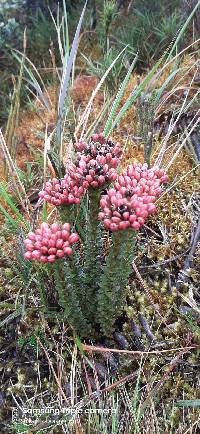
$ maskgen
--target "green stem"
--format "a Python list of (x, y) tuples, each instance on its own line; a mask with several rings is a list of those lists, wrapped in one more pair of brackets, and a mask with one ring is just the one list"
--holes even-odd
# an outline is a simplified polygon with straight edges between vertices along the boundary
[(78, 334), (85, 337), (90, 335), (90, 328), (83, 314), (80, 303), (79, 296), (79, 288), (77, 285), (77, 277), (73, 258), (66, 258), (68, 259), (57, 260), (54, 264), (54, 273), (56, 289), (57, 289), (59, 297), (59, 304), (63, 307), (64, 311), (64, 316), (68, 320), (70, 324)]
[(131, 265), (134, 255), (134, 247), (136, 242), (135, 231), (129, 229), (127, 230), (114, 232), (112, 236), (112, 241), (113, 243), (111, 247), (102, 273), (98, 295), (97, 312), (97, 317), (101, 327), (102, 332), (106, 335), (109, 335), (112, 331), (116, 319), (122, 313), (126, 300), (126, 296), (125, 291), (129, 276), (131, 272)]
[(66, 223), (70, 223), (71, 226), (74, 226), (75, 222), (75, 217), (74, 206), (72, 203), (71, 205), (63, 204), (64, 205), (60, 205), (58, 208), (60, 216), (60, 217), (62, 224)]
[(98, 218), (99, 207), (100, 191), (98, 190), (89, 190), (89, 207), (87, 224), (85, 245), (84, 252), (84, 268), (83, 270), (84, 274), (83, 278), (85, 289), (85, 308), (86, 314), (91, 323), (93, 322), (96, 309), (96, 304), (95, 300), (97, 292), (99, 276), (101, 272), (101, 264), (102, 242), (102, 237), (101, 224)]

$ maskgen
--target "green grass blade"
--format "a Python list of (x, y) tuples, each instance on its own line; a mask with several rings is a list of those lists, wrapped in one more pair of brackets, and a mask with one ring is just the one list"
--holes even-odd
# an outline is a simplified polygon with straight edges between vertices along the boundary
[(161, 58), (154, 66), (151, 70), (132, 94), (128, 97), (125, 103), (116, 117), (111, 124), (109, 130), (108, 127), (106, 132), (108, 136), (113, 129), (119, 122), (126, 112), (136, 100), (140, 94), (144, 89), (149, 82), (153, 77), (160, 65), (163, 60), (163, 58)]
[(69, 85), (70, 77), (73, 65), (74, 62), (76, 57), (78, 46), (80, 32), (87, 4), (87, 1), (86, 1), (80, 17), (73, 41), (69, 57), (67, 57), (64, 63), (61, 84), (59, 99), (58, 106), (58, 111), (57, 132), (57, 142), (59, 146), (61, 144), (62, 128), (62, 123), (64, 107), (67, 93)]
[(198, 0), (197, 4), (196, 5), (187, 19), (181, 29), (177, 36), (177, 37), (173, 45), (172, 46), (168, 56), (166, 62), (168, 62), (171, 56), (178, 44), (186, 29), (189, 23), (193, 17), (196, 11), (200, 5), (200, 0)]
[(23, 309), (22, 308), (22, 307), (19, 308), (14, 311), (14, 312), (7, 316), (4, 320), (0, 322), (0, 328), (4, 326), (14, 319), (15, 318), (22, 314)]
[(10, 223), (13, 228), (13, 229), (18, 230), (19, 230), (20, 227), (17, 221), (11, 217), (11, 216), (1, 204), (0, 205), (0, 211), (3, 215), (8, 223)]
[(196, 407), (200, 406), (200, 399), (197, 399), (193, 400), (179, 400), (175, 402), (175, 406), (180, 407)]
[(124, 93), (126, 87), (128, 83), (138, 58), (138, 55), (136, 55), (125, 77), (122, 83), (116, 96), (115, 100), (111, 109), (111, 111), (105, 126), (104, 131), (105, 136), (107, 136), (108, 135), (112, 125), (112, 121), (115, 115), (120, 103)]
[(176, 75), (176, 74), (182, 70), (182, 68), (180, 68), (175, 70), (174, 70), (167, 78), (163, 84), (157, 92), (155, 100), (158, 102), (159, 101), (161, 96), (166, 88), (170, 82)]
[[(16, 219), (16, 221), (26, 223), (27, 228), (28, 226), (25, 220), (23, 215), (20, 212), (18, 208), (15, 204), (12, 198), (6, 190), (5, 185), (4, 187), (3, 183), (0, 183), (0, 197), (4, 200), (7, 205), (15, 215)], [(2, 208), (6, 211), (4, 207), (2, 205)], [(7, 211), (6, 213), (8, 214)]]
[[(183, 35), (188, 25), (200, 4), (200, 0), (198, 0), (197, 4), (191, 13), (183, 26), (180, 31), (173, 44), (170, 44), (170, 45), (163, 55), (156, 63), (154, 66), (143, 80), (136, 89), (127, 99), (125, 103), (116, 117), (113, 122), (109, 129), (107, 127), (107, 135), (111, 132), (114, 127), (118, 124), (126, 112), (136, 100), (140, 94), (145, 88), (146, 86), (154, 76), (154, 75), (165, 58), (166, 58), (165, 63), (166, 66), (173, 52), (177, 47), (178, 43)], [(157, 76), (157, 79), (163, 70), (163, 68), (161, 68), (161, 70)]]

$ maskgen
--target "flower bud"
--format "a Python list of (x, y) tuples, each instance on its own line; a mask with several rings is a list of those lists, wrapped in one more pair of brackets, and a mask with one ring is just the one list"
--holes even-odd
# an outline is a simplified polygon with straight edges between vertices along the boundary
[(69, 237), (69, 242), (72, 243), (80, 241), (79, 240), (78, 234), (76, 233), (72, 233)]

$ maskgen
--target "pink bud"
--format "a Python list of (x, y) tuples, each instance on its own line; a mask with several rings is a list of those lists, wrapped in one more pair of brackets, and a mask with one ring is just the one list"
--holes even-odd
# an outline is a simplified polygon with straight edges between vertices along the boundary
[(34, 248), (38, 250), (40, 250), (42, 245), (42, 243), (38, 241), (34, 244)]
[(110, 221), (109, 219), (105, 219), (103, 222), (106, 229), (109, 229), (110, 227), (111, 222)]
[(132, 223), (136, 221), (136, 215), (132, 214), (131, 214), (129, 218), (130, 223)]
[(148, 214), (149, 213), (145, 210), (141, 210), (140, 215), (140, 217), (145, 219), (146, 217), (147, 219)]
[(99, 212), (98, 217), (98, 219), (103, 220), (105, 216), (105, 213), (101, 212)]
[(75, 199), (73, 195), (71, 194), (69, 194), (68, 199), (69, 204), (70, 204), (74, 203)]
[(139, 222), (136, 221), (132, 223), (131, 226), (132, 228), (136, 229), (136, 230), (140, 228), (140, 226)]
[(84, 183), (82, 184), (85, 189), (87, 189), (89, 185), (87, 181), (86, 180), (82, 182)]
[(144, 218), (140, 217), (138, 217), (138, 221), (140, 225), (143, 225), (144, 223)]
[(128, 176), (131, 176), (129, 177), (133, 176), (134, 170), (133, 166), (129, 165), (127, 168), (127, 172)]
[(148, 209), (148, 213), (150, 214), (151, 212), (151, 214), (155, 212), (156, 210), (156, 206), (153, 204), (149, 204)]
[(135, 214), (138, 216), (142, 215), (141, 214), (141, 208), (137, 207), (135, 210)]
[(91, 185), (93, 188), (97, 188), (98, 186), (98, 182), (97, 181), (93, 181), (92, 183), (91, 181)]
[(49, 263), (53, 263), (55, 261), (56, 257), (55, 255), (52, 255), (48, 256), (47, 260)]
[(119, 162), (118, 158), (114, 157), (116, 158), (112, 158), (111, 163), (113, 168), (117, 168), (117, 167), (119, 163)]
[(32, 259), (32, 253), (29, 251), (25, 253), (24, 256), (25, 259), (30, 260)]
[(121, 214), (119, 212), (115, 211), (113, 212), (113, 216), (115, 216), (119, 218), (121, 221)]
[(79, 238), (77, 233), (72, 233), (69, 237), (69, 242), (72, 243), (79, 241)]
[(70, 224), (69, 223), (65, 223), (63, 226), (63, 230), (65, 230), (69, 232), (70, 230)]
[(69, 247), (70, 245), (71, 244), (67, 241), (65, 241), (63, 245), (63, 250), (64, 248), (65, 247)]
[(102, 175), (101, 174), (98, 178), (98, 182), (101, 186), (102, 185), (105, 183), (105, 177)]
[(43, 237), (42, 242), (43, 245), (48, 247), (49, 239), (48, 238), (44, 238)]
[(104, 212), (106, 216), (111, 216), (112, 213), (110, 209), (108, 208), (104, 208)]
[(34, 246), (31, 244), (26, 244), (26, 250), (32, 252), (34, 250)]
[(45, 230), (43, 234), (43, 237), (49, 239), (51, 238), (52, 232), (49, 230)]
[(51, 230), (54, 234), (55, 233), (60, 230), (60, 225), (57, 223), (53, 223), (51, 226)]
[(102, 198), (100, 201), (100, 206), (101, 208), (105, 208), (107, 205), (107, 201), (106, 200)]
[(35, 240), (36, 236), (34, 232), (30, 232), (28, 235), (29, 240)]
[(123, 219), (125, 220), (129, 220), (129, 216), (130, 216), (129, 212), (124, 212), (123, 215)]
[(48, 252), (48, 248), (46, 246), (42, 246), (40, 249), (41, 253), (46, 254)]
[(106, 160), (107, 162), (111, 161), (112, 157), (112, 154), (111, 153), (107, 153), (106, 156)]
[(55, 255), (57, 251), (58, 250), (54, 247), (52, 247), (48, 249), (48, 254), (51, 255)]
[(113, 223), (110, 223), (110, 230), (115, 231), (119, 230), (118, 229), (118, 228), (117, 224)]
[(64, 240), (68, 240), (69, 236), (69, 232), (66, 230), (62, 230), (62, 239)]
[(117, 196), (112, 196), (110, 199), (111, 204), (115, 206), (116, 208), (118, 205), (118, 201), (116, 197)]
[(24, 239), (23, 241), (25, 245), (30, 245), (28, 244), (32, 245), (32, 244), (31, 240), (27, 238), (28, 239)]
[(111, 219), (112, 223), (116, 223), (117, 224), (121, 221), (119, 217), (113, 216)]
[(119, 183), (117, 183), (113, 186), (116, 188), (114, 189), (118, 191), (122, 188), (121, 187)]
[(169, 181), (169, 177), (167, 175), (163, 175), (161, 178), (161, 182), (166, 183)]
[(56, 243), (56, 247), (59, 249), (61, 249), (63, 245), (64, 242), (63, 239), (58, 239)]
[(40, 261), (44, 263), (48, 262), (48, 258), (47, 257), (42, 255), (40, 258)]
[(69, 247), (64, 247), (64, 249), (63, 250), (66, 255), (68, 255), (72, 254), (72, 249)]
[(35, 234), (37, 235), (41, 235), (42, 233), (41, 229), (36, 229)]
[(126, 223), (125, 221), (121, 221), (119, 224), (119, 229), (121, 230), (125, 230), (127, 228)]
[(118, 184), (119, 182), (120, 186), (124, 186), (125, 188), (126, 184), (126, 183), (123, 176), (120, 175), (118, 178)]
[(56, 256), (60, 258), (62, 258), (64, 255), (65, 254), (63, 250), (57, 250)]
[(34, 250), (32, 253), (32, 259), (36, 259), (36, 260), (40, 258), (40, 256), (41, 256), (39, 251), (38, 250)]
[(90, 184), (93, 180), (93, 177), (90, 175), (86, 175), (86, 179)]
[(50, 239), (48, 243), (48, 247), (50, 248), (53, 247), (54, 248), (56, 244), (56, 240)]
[(94, 142), (98, 142), (99, 135), (98, 134), (94, 134), (91, 136), (91, 140)]
[(43, 233), (45, 230), (49, 230), (49, 225), (45, 222), (43, 222), (40, 227)]
[(54, 234), (51, 234), (51, 238), (50, 239), (54, 241), (57, 241), (58, 238), (56, 233), (52, 233)]

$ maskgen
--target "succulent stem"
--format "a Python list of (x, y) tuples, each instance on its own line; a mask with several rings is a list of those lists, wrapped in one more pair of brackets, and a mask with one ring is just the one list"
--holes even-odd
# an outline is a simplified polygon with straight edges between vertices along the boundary
[(126, 229), (128, 230), (114, 232), (112, 236), (112, 245), (106, 260), (100, 280), (99, 290), (98, 294), (97, 315), (101, 327), (101, 331), (106, 335), (109, 335), (112, 331), (114, 323), (121, 313), (124, 307), (125, 301), (125, 290), (131, 270), (131, 265), (134, 255), (134, 249), (136, 241), (135, 231), (132, 229)]

